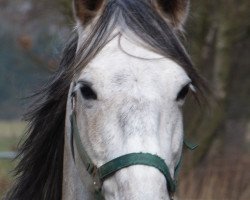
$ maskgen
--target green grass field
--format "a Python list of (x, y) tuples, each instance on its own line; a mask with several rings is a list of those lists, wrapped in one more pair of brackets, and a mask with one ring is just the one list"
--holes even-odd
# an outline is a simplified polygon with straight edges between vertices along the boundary
[[(0, 124), (0, 151), (15, 151), (19, 141), (24, 132), (25, 128), (25, 123), (16, 121), (10, 122), (5, 121), (1, 121)], [(0, 198), (1, 200), (3, 195), (10, 186), (12, 181), (11, 171), (14, 169), (15, 164), (13, 161), (9, 160), (1, 160), (0, 158)]]

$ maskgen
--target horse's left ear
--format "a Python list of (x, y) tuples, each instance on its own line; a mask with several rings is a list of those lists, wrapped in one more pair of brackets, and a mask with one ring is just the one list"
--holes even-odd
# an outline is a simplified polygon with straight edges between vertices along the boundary
[(74, 9), (75, 17), (83, 24), (81, 25), (85, 25), (87, 24), (96, 16), (98, 12), (101, 8), (105, 0), (73, 0), (74, 4)]
[(175, 28), (180, 29), (181, 29), (185, 22), (186, 21), (189, 10), (189, 6), (190, 2), (189, 0), (156, 0), (156, 6), (159, 10), (162, 15), (163, 13), (163, 16), (167, 18), (167, 19)]

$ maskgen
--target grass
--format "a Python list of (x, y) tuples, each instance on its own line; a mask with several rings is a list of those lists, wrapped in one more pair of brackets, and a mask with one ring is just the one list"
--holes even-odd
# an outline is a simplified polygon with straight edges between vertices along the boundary
[[(25, 123), (17, 121), (7, 122), (9, 121), (1, 121), (0, 124), (0, 151), (15, 151), (18, 143), (22, 134), (24, 133), (25, 127)], [(0, 199), (2, 198), (3, 194), (7, 191), (11, 184), (13, 180), (11, 173), (12, 170), (14, 169), (15, 163), (10, 160), (0, 160)]]

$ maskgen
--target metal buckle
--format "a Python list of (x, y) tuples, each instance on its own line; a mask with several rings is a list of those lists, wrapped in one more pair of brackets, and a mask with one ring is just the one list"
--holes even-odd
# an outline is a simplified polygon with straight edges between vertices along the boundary
[(102, 194), (102, 181), (100, 180), (99, 171), (98, 173), (98, 168), (95, 166), (92, 173), (93, 182), (95, 197), (96, 200), (104, 200), (104, 198)]
[(96, 192), (100, 192), (102, 188), (102, 181), (100, 180), (99, 171), (98, 173), (98, 168), (95, 166), (92, 173), (93, 181), (94, 188)]

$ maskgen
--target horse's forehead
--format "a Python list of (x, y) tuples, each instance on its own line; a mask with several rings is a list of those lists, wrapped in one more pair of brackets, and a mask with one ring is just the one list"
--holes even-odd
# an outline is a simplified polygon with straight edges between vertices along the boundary
[(80, 76), (81, 79), (86, 79), (96, 85), (100, 84), (102, 85), (113, 84), (121, 85), (124, 83), (134, 81), (143, 82), (150, 85), (154, 82), (158, 84), (162, 84), (166, 86), (174, 84), (178, 86), (189, 81), (189, 78), (183, 68), (173, 61), (167, 58), (164, 58), (160, 55), (132, 43), (127, 40), (122, 41), (120, 44), (117, 38), (108, 43), (105, 47), (88, 65), (82, 72)]

